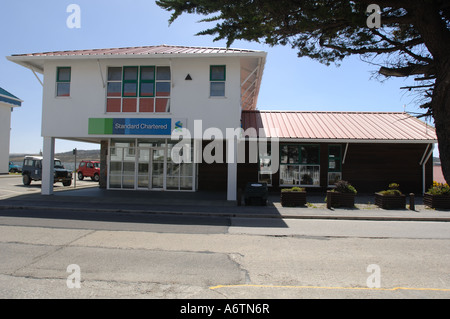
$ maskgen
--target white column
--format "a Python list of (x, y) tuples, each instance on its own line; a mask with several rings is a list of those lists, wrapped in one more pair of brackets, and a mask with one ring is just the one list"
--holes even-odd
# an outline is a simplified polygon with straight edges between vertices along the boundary
[(227, 157), (226, 155), (227, 161), (227, 201), (233, 201), (237, 200), (237, 139), (231, 140), (227, 139), (226, 145)]
[(44, 137), (43, 150), (42, 173), (42, 180), (41, 195), (53, 195), (54, 173), (54, 164), (55, 142), (55, 137)]

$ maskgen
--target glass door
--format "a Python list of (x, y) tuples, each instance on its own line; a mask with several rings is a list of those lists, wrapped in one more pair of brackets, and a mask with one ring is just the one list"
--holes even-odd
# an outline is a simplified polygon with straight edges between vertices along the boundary
[(149, 187), (150, 175), (150, 157), (151, 149), (147, 148), (139, 148), (138, 161), (138, 170), (137, 187), (140, 189), (148, 189)]
[(151, 180), (150, 189), (164, 189), (165, 171), (164, 172), (165, 156), (165, 148), (150, 148), (151, 159), (150, 157), (151, 163), (150, 162), (151, 170), (151, 177), (150, 175)]

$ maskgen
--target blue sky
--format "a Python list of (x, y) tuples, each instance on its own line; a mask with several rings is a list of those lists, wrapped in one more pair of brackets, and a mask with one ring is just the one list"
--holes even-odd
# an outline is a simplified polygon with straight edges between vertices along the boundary
[[(193, 15), (182, 15), (170, 26), (168, 25), (169, 13), (156, 6), (153, 0), (66, 0), (4, 0), (1, 5), (0, 18), (0, 28), (2, 32), (0, 50), (0, 86), (25, 101), (20, 108), (16, 108), (12, 115), (10, 153), (38, 153), (42, 148), (41, 127), (42, 87), (31, 71), (9, 61), (4, 57), (14, 54), (63, 50), (88, 49), (168, 44), (173, 45), (226, 47), (225, 41), (213, 42), (213, 36), (195, 36), (196, 33), (206, 28), (206, 24), (198, 22), (202, 17)], [(414, 101), (414, 96), (405, 93), (400, 87), (411, 84), (412, 80), (392, 79), (382, 82), (370, 78), (372, 73), (377, 67), (360, 61), (359, 57), (353, 57), (343, 61), (340, 67), (332, 65), (328, 67), (307, 58), (298, 58), (296, 51), (288, 47), (270, 47), (266, 45), (241, 41), (237, 41), (231, 47), (261, 50), (268, 52), (257, 109), (267, 110), (369, 111), (403, 111), (406, 104), (406, 111), (420, 112)], [(65, 23), (70, 14), (65, 9), (72, 3), (81, 6), (81, 29), (69, 29)], [(70, 151), (74, 148), (83, 149), (99, 149), (98, 145), (56, 140), (56, 152)], [(70, 126), (72, 119), (65, 119)]]

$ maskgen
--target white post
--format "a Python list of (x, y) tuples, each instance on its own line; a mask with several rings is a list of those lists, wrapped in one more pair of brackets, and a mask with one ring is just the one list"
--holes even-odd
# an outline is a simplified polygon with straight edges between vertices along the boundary
[(55, 141), (55, 137), (44, 137), (43, 150), (42, 176), (42, 180), (41, 195), (53, 195), (54, 173), (54, 163)]
[(237, 139), (231, 140), (227, 139), (226, 142), (227, 147), (226, 148), (227, 152), (227, 156), (226, 156), (228, 164), (227, 165), (227, 201), (233, 201), (237, 200)]

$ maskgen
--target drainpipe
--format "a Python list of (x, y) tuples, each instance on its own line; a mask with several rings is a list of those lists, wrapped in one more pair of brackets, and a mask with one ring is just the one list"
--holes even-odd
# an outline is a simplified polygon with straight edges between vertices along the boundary
[[(434, 144), (429, 144), (424, 154), (420, 163), (418, 164), (422, 165), (422, 193), (423, 195), (426, 191), (426, 187), (425, 183), (426, 183), (425, 179), (426, 177), (425, 168), (427, 163), (429, 159), (433, 153), (434, 149)], [(431, 149), (426, 157), (424, 156), (426, 155), (429, 148), (431, 148)]]

